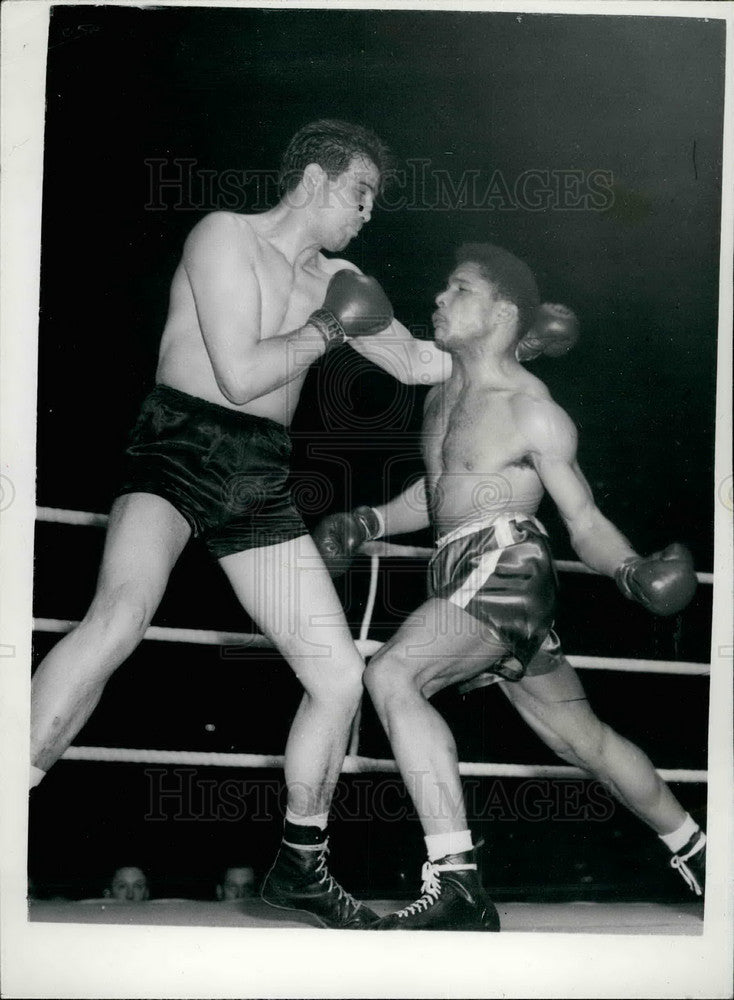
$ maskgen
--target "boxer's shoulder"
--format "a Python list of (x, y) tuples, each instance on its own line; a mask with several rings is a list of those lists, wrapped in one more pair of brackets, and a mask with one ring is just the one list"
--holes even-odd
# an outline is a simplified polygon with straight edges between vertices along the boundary
[(555, 402), (548, 392), (541, 394), (519, 392), (513, 395), (510, 405), (513, 418), (516, 425), (532, 447), (541, 450), (575, 445), (577, 434), (574, 423), (564, 409)]
[(187, 238), (185, 248), (189, 253), (198, 249), (209, 253), (213, 251), (244, 250), (256, 253), (263, 237), (252, 223), (253, 218), (226, 211), (215, 211), (207, 214), (194, 225)]

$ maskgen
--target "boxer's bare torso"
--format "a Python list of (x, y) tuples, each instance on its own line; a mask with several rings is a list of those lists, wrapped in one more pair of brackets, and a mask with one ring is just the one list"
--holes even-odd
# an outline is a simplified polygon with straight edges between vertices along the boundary
[[(263, 340), (284, 334), (304, 325), (309, 315), (322, 304), (330, 278), (341, 268), (354, 266), (344, 260), (328, 258), (316, 250), (292, 264), (271, 241), (270, 212), (259, 215), (239, 215), (232, 213), (219, 213), (230, 218), (221, 220), (223, 251), (242, 264), (243, 272), (249, 268), (248, 281), (242, 281), (242, 309), (249, 314), (249, 323), (257, 327), (258, 339)], [(238, 404), (228, 399), (220, 389), (203, 334), (193, 290), (190, 270), (182, 258), (172, 280), (168, 315), (161, 342), (156, 381), (196, 396), (242, 412), (267, 417), (285, 425), (290, 424), (308, 368), (303, 369), (291, 381), (257, 398)]]
[(509, 379), (472, 381), (457, 369), (447, 382), (432, 389), (426, 401), (423, 429), (423, 452), (426, 469), (426, 487), (433, 523), (441, 535), (465, 522), (486, 515), (512, 512), (535, 513), (543, 496), (544, 488), (533, 461), (534, 443), (530, 436), (534, 420), (541, 419), (545, 411), (556, 408), (543, 384), (521, 368)]

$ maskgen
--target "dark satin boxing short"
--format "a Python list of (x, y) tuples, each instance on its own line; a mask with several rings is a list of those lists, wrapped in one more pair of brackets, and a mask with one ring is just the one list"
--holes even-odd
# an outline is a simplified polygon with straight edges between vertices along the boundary
[(272, 420), (235, 411), (160, 384), (145, 399), (125, 453), (124, 481), (118, 495), (136, 492), (153, 493), (166, 499), (187, 519), (194, 536), (200, 538), (216, 559), (240, 551), (285, 542), (306, 533), (306, 528), (292, 500), (288, 484), (292, 444), (285, 427)]
[(429, 587), (431, 596), (445, 599), (462, 608), (481, 623), (490, 638), (506, 648), (506, 654), (483, 671), (478, 685), (470, 681), (460, 684), (460, 691), (501, 679), (516, 681), (525, 676), (534, 676), (551, 672), (560, 664), (562, 656), (558, 640), (552, 629), (557, 591), (557, 580), (545, 529), (535, 517), (522, 514), (503, 514), (496, 517), (463, 525), (438, 540), (437, 547), (429, 565)]

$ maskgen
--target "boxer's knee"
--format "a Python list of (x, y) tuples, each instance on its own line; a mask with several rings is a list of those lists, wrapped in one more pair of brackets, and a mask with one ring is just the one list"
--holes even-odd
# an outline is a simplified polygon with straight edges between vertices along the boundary
[(98, 651), (103, 654), (129, 655), (142, 639), (146, 631), (155, 609), (138, 588), (130, 584), (123, 584), (111, 589), (105, 589), (97, 594), (87, 614), (79, 626), (80, 638), (88, 636), (90, 640), (96, 643)]
[(418, 688), (412, 675), (407, 671), (401, 658), (389, 649), (373, 657), (367, 666), (364, 673), (364, 685), (378, 709), (382, 705), (401, 694), (409, 693), (418, 693)]
[(328, 711), (335, 713), (353, 713), (360, 702), (363, 692), (362, 676), (364, 664), (339, 662), (336, 660), (327, 667), (321, 668), (317, 671), (294, 669), (310, 699)]

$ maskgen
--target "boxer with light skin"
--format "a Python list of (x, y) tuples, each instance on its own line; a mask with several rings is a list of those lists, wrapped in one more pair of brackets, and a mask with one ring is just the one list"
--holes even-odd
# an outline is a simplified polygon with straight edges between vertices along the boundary
[(326, 869), (328, 812), (345, 753), (351, 723), (361, 696), (364, 663), (355, 646), (334, 587), (286, 487), (291, 447), (288, 431), (309, 366), (335, 345), (346, 343), (405, 383), (434, 383), (448, 376), (449, 356), (436, 345), (414, 339), (392, 316), (391, 306), (378, 284), (346, 260), (323, 255), (343, 250), (367, 222), (391, 158), (379, 138), (364, 128), (339, 121), (319, 121), (303, 127), (291, 141), (282, 161), (280, 202), (258, 216), (215, 211), (192, 229), (172, 281), (168, 315), (161, 340), (155, 390), (145, 400), (128, 448), (123, 483), (111, 511), (101, 569), (92, 604), (79, 626), (60, 641), (38, 667), (32, 684), (31, 780), (34, 785), (66, 749), (96, 707), (108, 678), (140, 643), (162, 597), (174, 565), (192, 534), (202, 540), (225, 572), (241, 604), (294, 670), (305, 690), (285, 747), (285, 777), (288, 793), (283, 845), (263, 887), (263, 897), (275, 906), (306, 911), (325, 926), (358, 929), (377, 919), (340, 887)]
[(705, 835), (672, 794), (644, 753), (597, 718), (552, 629), (557, 587), (546, 532), (535, 515), (545, 490), (556, 503), (577, 554), (589, 568), (615, 579), (624, 595), (657, 614), (670, 615), (687, 606), (698, 583), (688, 551), (678, 543), (644, 559), (598, 508), (576, 460), (577, 431), (567, 414), (553, 401), (546, 387), (520, 363), (542, 354), (559, 356), (572, 347), (579, 333), (574, 313), (562, 306), (538, 303), (537, 287), (528, 266), (500, 247), (483, 244), (462, 247), (445, 289), (437, 297), (433, 319), (437, 342), (452, 355), (452, 377), (427, 395), (422, 434), (425, 478), (381, 508), (364, 507), (325, 518), (313, 534), (328, 567), (342, 573), (365, 540), (433, 527), (438, 539), (430, 567), (430, 595), (370, 661), (364, 679), (422, 823), (428, 854), (421, 897), (406, 908), (381, 920), (375, 929), (440, 929), (499, 930), (498, 913), (479, 882), (462, 794), (456, 745), (448, 725), (428, 699), (453, 683), (467, 689), (495, 681), (526, 722), (559, 756), (596, 778), (661, 837), (690, 888), (700, 896), (705, 872)]

